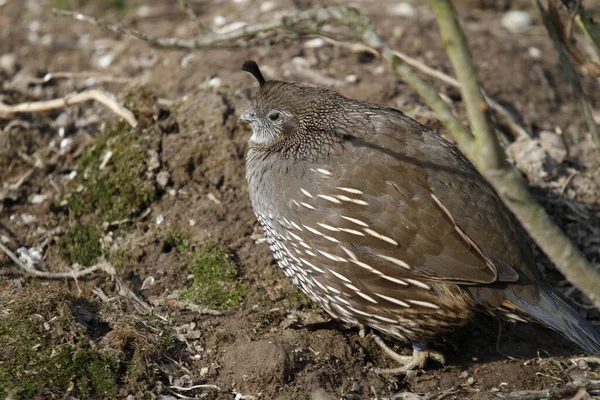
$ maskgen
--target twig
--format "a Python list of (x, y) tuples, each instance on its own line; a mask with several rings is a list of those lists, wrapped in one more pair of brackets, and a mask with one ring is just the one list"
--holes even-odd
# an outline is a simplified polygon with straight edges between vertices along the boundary
[(477, 144), (476, 164), (486, 170), (498, 170), (504, 168), (507, 162), (502, 148), (495, 133), (488, 110), (488, 105), (481, 90), (470, 52), (466, 43), (466, 39), (458, 23), (455, 10), (452, 4), (446, 0), (429, 0), (437, 20), (440, 33), (460, 85), (461, 94), (463, 99), (468, 117), (475, 135), (475, 140)]
[[(502, 120), (511, 130), (517, 138), (530, 138), (529, 134), (515, 119), (511, 113), (502, 106), (502, 105), (492, 98), (482, 89), (482, 91), (489, 105), (497, 114)], [(457, 88), (460, 88), (460, 83), (454, 78), (448, 75), (443, 72), (430, 67), (420, 61), (410, 57), (407, 55), (395, 50), (395, 54), (404, 60), (408, 64), (426, 74)]]
[(576, 15), (576, 21), (585, 34), (596, 47), (598, 49), (600, 49), (600, 24), (594, 20), (591, 13), (585, 10), (585, 9), (579, 0), (561, 0), (564, 5), (568, 8), (570, 12)]
[(200, 22), (198, 17), (191, 7), (188, 1), (189, 0), (179, 0), (181, 6), (186, 12), (190, 18), (195, 24), (198, 29), (201, 33), (211, 33), (210, 29), (207, 28)]
[(86, 275), (88, 275), (100, 270), (112, 275), (116, 274), (113, 266), (105, 261), (103, 261), (93, 266), (78, 271), (62, 272), (50, 272), (37, 270), (25, 264), (10, 250), (6, 246), (0, 242), (0, 248), (21, 270), (25, 274), (48, 279), (78, 279)]
[(209, 384), (202, 384), (200, 385), (196, 385), (188, 387), (173, 386), (169, 386), (170, 389), (178, 390), (183, 391), (188, 391), (198, 389), (207, 389), (221, 390), (221, 388), (215, 385)]
[[(490, 106), (496, 113), (499, 118), (513, 133), (517, 139), (524, 138), (530, 138), (529, 133), (519, 124), (511, 113), (499, 103), (487, 94), (482, 87), (484, 95)], [(394, 53), (412, 67), (430, 76), (456, 88), (460, 88), (459, 82), (453, 77), (437, 69), (430, 67), (417, 59), (413, 58), (402, 52), (396, 50)], [(372, 48), (360, 43), (351, 43), (343, 42), (326, 37), (323, 37), (324, 41), (333, 45), (340, 45), (348, 47), (354, 52), (362, 51), (367, 52), (379, 57), (379, 53)]]
[(154, 306), (163, 305), (167, 307), (178, 308), (178, 309), (191, 311), (198, 314), (218, 316), (224, 315), (224, 313), (220, 311), (200, 306), (196, 304), (186, 301), (169, 298), (155, 297), (149, 299)]
[(123, 297), (127, 298), (131, 300), (135, 309), (141, 314), (147, 314), (152, 311), (152, 307), (144, 301), (131, 290), (127, 286), (120, 278), (113, 274), (113, 279), (117, 285), (118, 289), (118, 294)]
[(22, 103), (14, 105), (10, 105), (0, 102), (0, 115), (7, 115), (17, 113), (30, 113), (41, 112), (65, 107), (71, 105), (85, 102), (91, 100), (95, 100), (101, 103), (123, 118), (133, 127), (137, 127), (137, 122), (133, 113), (126, 108), (120, 105), (107, 93), (97, 90), (90, 90), (72, 94), (61, 98), (43, 101)]
[(30, 78), (27, 82), (31, 84), (42, 84), (58, 79), (88, 79), (92, 78), (100, 82), (128, 83), (131, 79), (129, 78), (116, 77), (107, 75), (103, 75), (99, 73), (95, 72), (50, 72), (45, 74), (42, 78)]
[(579, 76), (567, 54), (562, 37), (564, 36), (561, 32), (562, 28), (558, 19), (557, 13), (551, 0), (549, 3), (550, 6), (548, 12), (543, 8), (539, 0), (536, 0), (536, 4), (545, 26), (553, 42), (555, 48), (559, 54), (559, 58), (564, 71), (571, 84), (572, 89), (575, 97), (579, 103), (581, 111), (586, 121), (599, 156), (600, 156), (600, 129), (594, 120), (591, 106), (584, 92), (580, 81)]

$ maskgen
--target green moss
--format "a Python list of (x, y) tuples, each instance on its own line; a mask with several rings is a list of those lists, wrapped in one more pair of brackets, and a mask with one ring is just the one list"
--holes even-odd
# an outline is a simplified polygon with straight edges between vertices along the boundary
[(102, 254), (102, 246), (100, 241), (101, 237), (101, 232), (98, 228), (90, 226), (83, 226), (79, 225), (69, 231), (60, 239), (59, 244), (62, 256), (71, 263), (77, 263), (84, 266), (90, 266), (94, 264)]
[(168, 364), (167, 357), (178, 359), (177, 342), (168, 326), (157, 317), (134, 315), (116, 303), (93, 303), (72, 295), (64, 289), (46, 287), (42, 290), (27, 288), (10, 296), (0, 283), (0, 299), (7, 302), (0, 303), (0, 399), (11, 393), (18, 399), (41, 398), (74, 398), (97, 399), (116, 398), (121, 389), (128, 393), (152, 392), (160, 393), (161, 379), (159, 364)]
[[(74, 188), (82, 188), (81, 192), (77, 191), (72, 194), (69, 200), (69, 206), (74, 215), (95, 214), (103, 221), (110, 222), (121, 221), (136, 215), (148, 207), (154, 196), (155, 192), (154, 183), (146, 180), (147, 161), (148, 157), (147, 152), (153, 145), (150, 138), (141, 134), (139, 130), (132, 129), (123, 122), (114, 124), (97, 137), (95, 144), (85, 152), (78, 162), (78, 168), (79, 174), (75, 182)], [(99, 169), (107, 153), (112, 152), (110, 160), (103, 169)]]
[(182, 232), (174, 230), (167, 233), (164, 243), (164, 248), (167, 252), (174, 249), (181, 253), (185, 252), (190, 249), (191, 245), (189, 240)]
[(14, 301), (8, 314), (0, 318), (0, 387), (7, 392), (15, 392), (18, 398), (42, 397), (40, 398), (61, 397), (71, 390), (85, 398), (102, 398), (116, 396), (117, 366), (118, 360), (100, 353), (89, 347), (84, 326), (76, 322), (70, 309), (70, 305), (73, 299), (66, 291), (52, 289), (41, 292), (27, 291)]
[(188, 266), (193, 275), (193, 284), (182, 292), (182, 297), (195, 303), (222, 310), (236, 308), (243, 299), (247, 290), (245, 285), (238, 277), (236, 266), (229, 256), (216, 246), (210, 244), (206, 244), (194, 253), (191, 261)]

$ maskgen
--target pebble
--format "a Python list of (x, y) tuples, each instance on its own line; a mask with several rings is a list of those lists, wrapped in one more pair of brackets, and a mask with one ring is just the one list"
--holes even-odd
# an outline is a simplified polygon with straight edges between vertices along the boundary
[(36, 217), (34, 215), (26, 213), (25, 213), (21, 215), (21, 218), (24, 224), (29, 224), (35, 221), (36, 219)]
[(355, 83), (359, 80), (358, 79), (357, 75), (353, 74), (352, 74), (345, 76), (345, 81), (349, 83)]
[(151, 276), (148, 276), (143, 282), (141, 286), (140, 290), (145, 290), (147, 289), (155, 283), (155, 278)]
[(23, 247), (17, 248), (17, 253), (20, 259), (28, 265), (32, 266), (41, 262), (43, 258), (42, 252), (38, 248), (34, 247), (29, 248)]
[(268, 12), (274, 9), (276, 5), (275, 2), (271, 1), (264, 1), (260, 6), (260, 11), (264, 13)]
[(190, 219), (189, 221), (189, 225), (192, 227), (194, 227), (196, 225), (196, 221), (194, 219)]
[(207, 367), (202, 367), (200, 370), (200, 375), (203, 376), (207, 375), (209, 371), (209, 368)]
[(540, 49), (536, 47), (529, 47), (528, 50), (528, 54), (531, 58), (535, 59), (539, 59), (540, 58), (542, 54)]
[(413, 17), (417, 14), (415, 8), (412, 4), (404, 2), (400, 2), (392, 5), (388, 7), (388, 13), (394, 16), (405, 17)]
[(473, 377), (469, 377), (467, 380), (467, 384), (471, 385), (472, 387), (475, 383), (475, 379)]
[(462, 378), (463, 379), (468, 377), (469, 375), (468, 371), (464, 371), (459, 374), (459, 378)]
[(216, 15), (213, 20), (213, 24), (217, 27), (223, 26), (226, 22), (226, 19), (221, 15)]
[(502, 26), (508, 30), (514, 32), (521, 32), (527, 30), (531, 27), (533, 23), (530, 15), (526, 12), (518, 10), (513, 10), (505, 13), (502, 18), (501, 21)]
[(15, 74), (17, 70), (17, 59), (16, 55), (12, 53), (7, 53), (9, 54), (3, 54), (0, 58), (0, 70), (4, 71), (8, 74), (7, 75), (11, 76)]
[(210, 88), (218, 88), (222, 83), (222, 79), (218, 77), (212, 77), (207, 83), (207, 87)]
[(321, 38), (312, 38), (314, 39), (307, 40), (304, 44), (304, 48), (310, 49), (313, 48), (319, 48), (325, 45), (325, 41)]
[(162, 214), (156, 217), (156, 223), (157, 225), (161, 225), (164, 221), (164, 217)]
[(161, 189), (164, 189), (168, 184), (170, 180), (170, 173), (167, 171), (162, 171), (157, 174), (156, 180), (158, 185)]
[(32, 196), (31, 196), (29, 200), (30, 203), (33, 204), (41, 204), (41, 203), (45, 202), (48, 197), (47, 195), (43, 194), (36, 194)]

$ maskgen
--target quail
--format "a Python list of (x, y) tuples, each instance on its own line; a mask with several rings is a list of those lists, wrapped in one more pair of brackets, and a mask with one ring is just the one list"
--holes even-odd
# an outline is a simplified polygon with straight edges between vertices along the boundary
[(260, 82), (250, 108), (243, 112), (240, 119), (250, 124), (252, 129), (246, 161), (246, 174), (252, 206), (274, 258), (287, 277), (334, 318), (412, 343), (413, 353), (409, 360), (394, 357), (405, 364), (396, 373), (423, 366), (428, 358), (444, 359), (426, 346), (429, 340), (466, 324), (478, 311), (515, 321), (538, 322), (552, 328), (590, 353), (600, 354), (600, 333), (580, 315), (547, 283), (535, 264), (525, 233), (491, 187), (455, 146), (419, 123), (393, 108), (347, 98), (328, 88), (264, 79), (255, 61), (246, 61), (242, 67)]

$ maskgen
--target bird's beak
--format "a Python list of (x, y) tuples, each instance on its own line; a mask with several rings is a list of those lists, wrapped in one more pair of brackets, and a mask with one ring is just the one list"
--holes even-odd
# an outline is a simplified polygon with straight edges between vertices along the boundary
[(242, 113), (239, 118), (240, 121), (248, 123), (252, 123), (255, 119), (255, 117), (254, 112), (252, 108), (249, 108)]

